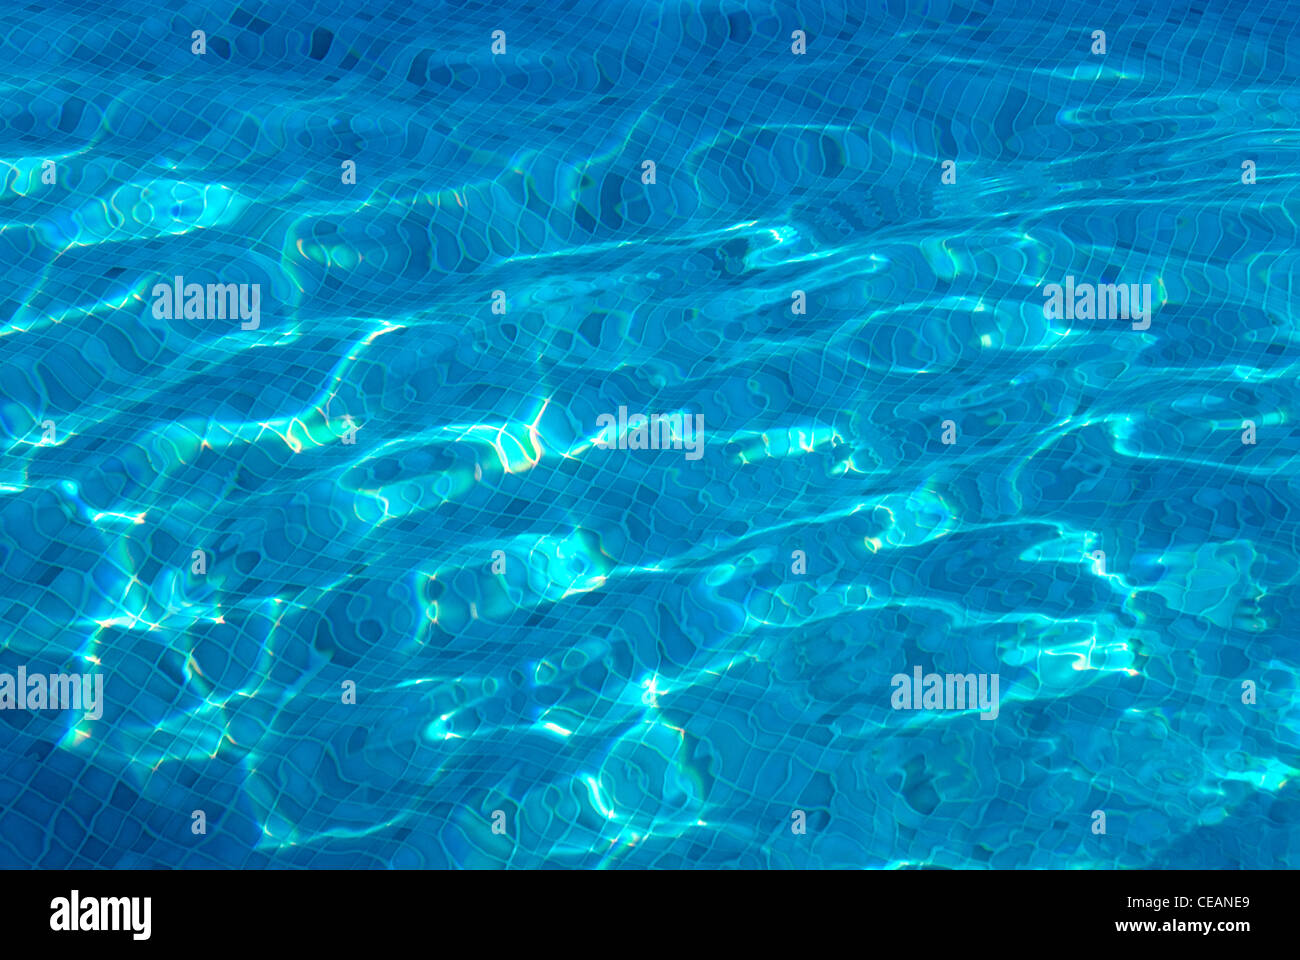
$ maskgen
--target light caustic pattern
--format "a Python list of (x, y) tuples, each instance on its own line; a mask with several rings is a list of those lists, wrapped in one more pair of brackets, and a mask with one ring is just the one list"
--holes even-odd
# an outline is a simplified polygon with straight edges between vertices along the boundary
[[(952, 4), (580, 3), (560, 7), (244, 3), (56, 3), (0, 11), (0, 670), (103, 672), (105, 715), (0, 710), (0, 863), (6, 866), (687, 867), (1300, 866), (1296, 374), (1298, 43), (1295, 8), (1281, 3)], [(1000, 715), (890, 709), (890, 677), (913, 668), (1001, 677)], [(1044, 319), (1042, 287), (1065, 279), (1152, 285), (1150, 329), (1119, 320)], [(704, 453), (600, 448), (597, 417), (618, 410), (704, 415)], [(261, 322), (154, 317), (151, 289), (172, 280), (261, 285)]]

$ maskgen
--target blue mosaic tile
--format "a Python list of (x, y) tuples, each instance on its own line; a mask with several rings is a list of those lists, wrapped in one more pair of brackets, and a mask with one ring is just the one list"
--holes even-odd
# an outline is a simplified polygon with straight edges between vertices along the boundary
[[(628, 3), (58, 2), (0, 10), (0, 616), (0, 867), (1295, 867), (1300, 865), (1297, 399), (1297, 11), (1286, 3)], [(38, 703), (32, 678), (62, 677)]]

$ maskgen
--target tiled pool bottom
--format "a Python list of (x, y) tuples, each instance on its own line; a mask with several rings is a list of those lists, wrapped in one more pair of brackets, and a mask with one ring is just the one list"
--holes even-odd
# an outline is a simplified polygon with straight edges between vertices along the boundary
[[(6, 172), (0, 210), (0, 671), (102, 675), (103, 715), (0, 709), (0, 867), (1292, 867), (1300, 865), (1295, 370), (1297, 15), (1285, 5), (928, 5), (924, 16), (901, 5), (610, 3), (480, 9), (204, 3), (182, 10), (69, 1), (0, 15), (0, 159)], [(1043, 288), (1067, 280), (1151, 287), (1150, 328), (1119, 318), (1045, 317)], [(997, 710), (895, 708), (898, 683), (915, 672), (997, 677)], [(259, 285), (258, 323), (156, 309), (155, 285), (186, 282)], [(637, 444), (633, 414), (702, 417), (696, 457), (683, 437), (693, 418)]]

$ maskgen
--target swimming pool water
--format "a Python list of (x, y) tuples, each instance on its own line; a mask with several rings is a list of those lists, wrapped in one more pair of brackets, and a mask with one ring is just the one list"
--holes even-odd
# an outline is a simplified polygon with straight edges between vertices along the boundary
[[(57, 2), (0, 10), (0, 669), (102, 674), (104, 714), (0, 709), (0, 864), (9, 867), (1294, 867), (1300, 864), (1296, 370), (1298, 17), (1287, 3), (423, 3)], [(913, 669), (999, 677), (997, 718), (966, 710), (894, 710), (890, 679)], [(1149, 286), (1150, 322), (1043, 315), (1045, 285)], [(159, 311), (156, 284), (257, 284), (259, 322)], [(602, 447), (601, 415), (699, 415), (699, 449)]]

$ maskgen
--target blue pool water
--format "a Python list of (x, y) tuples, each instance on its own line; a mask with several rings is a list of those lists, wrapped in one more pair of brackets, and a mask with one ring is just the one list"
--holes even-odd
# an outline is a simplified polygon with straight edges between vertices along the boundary
[[(444, 4), (106, 3), (62, 0), (0, 10), (0, 672), (83, 672), (104, 677), (103, 713), (0, 709), (0, 865), (54, 867), (1300, 867), (1297, 395), (1298, 15), (1287, 3), (666, 3)], [(915, 669), (999, 678), (997, 718), (962, 709), (893, 710), (892, 677)], [(1150, 287), (1150, 322), (1044, 316), (1044, 287), (1065, 281)], [(701, 449), (603, 449), (599, 418), (619, 411), (703, 416)], [(160, 311), (154, 285), (258, 284), (260, 322)]]

